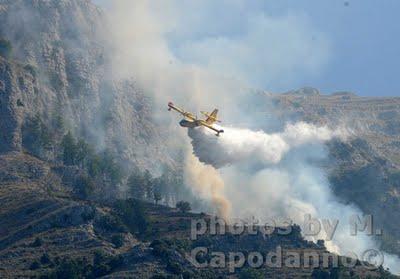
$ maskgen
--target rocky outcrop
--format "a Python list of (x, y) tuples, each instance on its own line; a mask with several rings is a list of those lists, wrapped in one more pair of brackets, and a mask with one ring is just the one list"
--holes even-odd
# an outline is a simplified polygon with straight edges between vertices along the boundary
[(21, 129), (26, 110), (35, 110), (34, 106), (42, 101), (39, 95), (37, 80), (34, 73), (28, 67), (24, 67), (20, 64), (5, 60), (0, 57), (0, 114), (1, 112), (0, 124), (2, 135), (0, 139), (1, 144), (0, 148), (1, 152), (13, 150), (21, 151), (22, 141)]
[(18, 82), (17, 71), (13, 65), (0, 57), (0, 128), (1, 132), (0, 139), (0, 152), (5, 152), (14, 150), (21, 151), (21, 135), (20, 131), (21, 127), (22, 115), (20, 109), (17, 105), (17, 101), (21, 95), (21, 93), (18, 87)]

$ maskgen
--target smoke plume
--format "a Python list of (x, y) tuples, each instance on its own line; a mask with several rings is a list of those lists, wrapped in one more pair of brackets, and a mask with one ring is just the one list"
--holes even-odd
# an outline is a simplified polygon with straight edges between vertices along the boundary
[[(350, 232), (350, 221), (353, 215), (363, 218), (362, 212), (354, 206), (340, 203), (332, 193), (324, 170), (320, 165), (327, 157), (324, 142), (337, 138), (344, 140), (350, 133), (344, 129), (332, 130), (326, 127), (319, 127), (306, 123), (300, 122), (293, 124), (287, 124), (281, 132), (271, 134), (261, 131), (222, 127), (226, 133), (218, 137), (204, 129), (197, 129), (189, 130), (188, 134), (191, 138), (194, 152), (201, 161), (212, 166), (218, 170), (225, 184), (224, 198), (229, 201), (232, 208), (231, 217), (237, 217), (247, 219), (255, 217), (263, 222), (274, 223), (279, 226), (281, 221), (299, 224), (305, 230), (304, 224), (306, 215), (321, 222), (326, 219), (332, 224), (338, 221), (336, 229), (332, 235), (322, 229), (317, 235), (305, 235), (309, 240), (325, 239), (327, 247), (330, 251), (348, 255), (362, 259), (364, 252), (370, 249), (380, 250), (378, 246), (371, 237), (361, 233), (353, 237)], [(394, 263), (399, 259), (392, 255), (384, 254), (385, 265), (390, 266), (393, 271), (397, 271)]]
[(189, 153), (187, 156), (185, 167), (187, 183), (193, 187), (193, 188), (203, 199), (210, 200), (214, 206), (214, 212), (226, 220), (230, 219), (231, 213), (231, 205), (228, 199), (224, 195), (224, 182), (216, 169), (209, 165), (206, 165), (200, 162), (197, 157)]
[(268, 134), (262, 131), (252, 131), (248, 129), (242, 129), (223, 127), (224, 133), (221, 137), (214, 137), (209, 135), (213, 133), (206, 130), (208, 129), (190, 129), (188, 133), (192, 140), (193, 147), (196, 155), (202, 162), (210, 164), (217, 168), (230, 164), (242, 162), (251, 162), (261, 164), (274, 164), (279, 163), (284, 155), (293, 148), (310, 143), (319, 143), (329, 140), (335, 136), (343, 137), (347, 135), (342, 130), (332, 131), (326, 127), (318, 127), (302, 122), (294, 124), (287, 124), (283, 132), (280, 133)]
[[(338, 219), (340, 224), (334, 237), (328, 244), (329, 249), (342, 253), (352, 251), (358, 254), (377, 245), (371, 238), (364, 235), (350, 236), (348, 229), (348, 218), (353, 214), (363, 215), (355, 206), (340, 203), (331, 191), (324, 169), (320, 165), (328, 156), (323, 142), (345, 135), (341, 129), (333, 130), (304, 123), (287, 124), (282, 126), (278, 132), (268, 133), (263, 130), (223, 127), (225, 131), (219, 138), (205, 129), (192, 129), (188, 131), (192, 147), (185, 134), (185, 130), (178, 126), (179, 116), (168, 115), (165, 106), (170, 100), (183, 105), (188, 111), (210, 110), (218, 106), (223, 118), (235, 124), (245, 119), (256, 126), (267, 127), (266, 117), (255, 117), (243, 111), (243, 100), (252, 100), (248, 92), (253, 92), (249, 84), (261, 85), (277, 84), (288, 87), (298, 74), (311, 75), (318, 73), (329, 55), (329, 44), (325, 39), (313, 41), (308, 39), (315, 34), (321, 35), (304, 16), (288, 15), (273, 17), (261, 13), (256, 9), (247, 11), (245, 18), (239, 22), (226, 21), (238, 28), (234, 34), (223, 25), (215, 34), (214, 27), (223, 24), (219, 14), (233, 14), (236, 19), (248, 2), (239, 0), (219, 8), (221, 12), (209, 18), (209, 11), (215, 11), (215, 1), (188, 2), (170, 1), (153, 5), (151, 1), (138, 1), (119, 0), (110, 2), (109, 10), (114, 74), (121, 79), (133, 77), (138, 87), (154, 99), (155, 119), (165, 131), (170, 131), (170, 139), (165, 139), (167, 146), (181, 147), (188, 152), (184, 163), (187, 186), (198, 196), (210, 202), (213, 206), (203, 210), (216, 211), (222, 217), (255, 217), (264, 220), (279, 218), (288, 218), (301, 225), (306, 213), (320, 219)], [(394, 269), (397, 258), (386, 256), (385, 264)], [(247, 101), (247, 112), (261, 105)], [(191, 17), (195, 10), (197, 17)], [(314, 239), (325, 237), (320, 235)]]

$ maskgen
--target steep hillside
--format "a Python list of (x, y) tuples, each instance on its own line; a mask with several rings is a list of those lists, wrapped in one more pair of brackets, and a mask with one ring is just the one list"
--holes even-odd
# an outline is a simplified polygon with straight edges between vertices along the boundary
[[(186, 257), (195, 247), (207, 247), (211, 256), (211, 251), (221, 251), (228, 257), (229, 252), (239, 252), (258, 251), (263, 254), (274, 252), (281, 246), (284, 261), (289, 251), (301, 254), (313, 252), (319, 254), (322, 268), (323, 254), (326, 250), (323, 243), (315, 244), (302, 238), (299, 228), (294, 226), (288, 235), (279, 235), (277, 231), (265, 236), (244, 234), (237, 236), (230, 234), (212, 236), (208, 233), (195, 240), (190, 239), (191, 220), (200, 219), (209, 220), (210, 216), (202, 214), (184, 213), (168, 207), (149, 204), (143, 204), (143, 212), (146, 222), (139, 226), (132, 223), (133, 219), (129, 209), (138, 210), (137, 205), (132, 207), (137, 201), (122, 201), (98, 203), (80, 199), (77, 190), (77, 184), (65, 184), (61, 175), (69, 170), (49, 164), (28, 155), (13, 152), (0, 156), (0, 199), (2, 206), (0, 210), (0, 278), (73, 278), (91, 278), (103, 276), (107, 278), (152, 278), (155, 274), (162, 278), (217, 278), (231, 274), (235, 276), (251, 271), (245, 268), (237, 268), (234, 273), (229, 272), (228, 266), (215, 269), (207, 267), (197, 269)], [(341, 265), (337, 268), (316, 269), (304, 266), (299, 268), (287, 267), (263, 267), (252, 272), (270, 278), (299, 278), (313, 274), (359, 275), (377, 277), (387, 273), (383, 270), (370, 270), (359, 263), (354, 267), (348, 268)]]
[[(0, 109), (1, 115), (0, 126), (5, 135), (0, 138), (0, 151), (21, 150), (23, 146), (23, 138), (24, 128), (29, 119), (39, 115), (47, 124), (55, 118), (62, 118), (70, 131), (101, 148), (110, 148), (125, 162), (132, 163), (151, 170), (159, 168), (161, 163), (172, 164), (158, 130), (152, 120), (151, 101), (138, 91), (132, 81), (122, 81), (114, 79), (105, 49), (107, 37), (105, 21), (101, 12), (91, 1), (79, 0), (48, 1), (44, 0), (30, 1), (19, 0), (15, 1), (1, 0), (0, 5), (0, 38), (9, 40), (13, 49), (11, 59), (7, 61), (0, 58)], [(52, 157), (51, 151), (46, 157)]]

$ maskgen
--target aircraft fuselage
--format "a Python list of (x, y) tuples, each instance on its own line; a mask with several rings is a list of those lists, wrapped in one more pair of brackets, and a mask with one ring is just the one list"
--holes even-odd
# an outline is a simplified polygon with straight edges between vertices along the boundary
[(199, 121), (189, 121), (184, 119), (180, 121), (179, 124), (181, 127), (192, 128), (198, 127), (201, 126), (201, 122)]

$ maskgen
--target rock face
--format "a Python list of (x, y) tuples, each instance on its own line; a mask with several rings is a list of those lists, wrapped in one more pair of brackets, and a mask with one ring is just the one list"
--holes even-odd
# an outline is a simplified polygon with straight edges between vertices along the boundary
[(19, 79), (18, 76), (18, 68), (0, 57), (0, 114), (1, 118), (0, 123), (1, 134), (0, 139), (0, 152), (5, 152), (14, 150), (21, 151), (21, 135), (20, 131), (21, 127), (22, 115), (21, 109), (17, 105), (17, 101), (21, 95), (21, 93), (17, 84)]
[(153, 169), (161, 163), (169, 163), (159, 134), (151, 118), (150, 101), (136, 89), (132, 81), (120, 81), (113, 78), (107, 55), (104, 49), (107, 37), (105, 21), (101, 12), (91, 1), (81, 0), (72, 0), (52, 1), (42, 0), (28, 1), (18, 0), (16, 1), (0, 1), (0, 37), (10, 40), (13, 47), (13, 61), (0, 60), (0, 110), (1, 114), (0, 125), (2, 133), (0, 141), (0, 152), (13, 150), (20, 151), (22, 147), (22, 128), (29, 117), (39, 115), (48, 122), (58, 115), (63, 118), (69, 130), (95, 144), (99, 149), (110, 148), (126, 163), (135, 163), (141, 167)]

